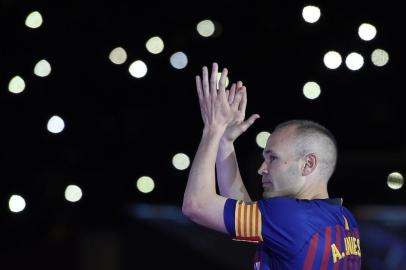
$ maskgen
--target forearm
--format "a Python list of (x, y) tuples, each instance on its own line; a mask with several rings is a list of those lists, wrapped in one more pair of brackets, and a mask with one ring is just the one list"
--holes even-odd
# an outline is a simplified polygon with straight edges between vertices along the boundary
[(235, 149), (233, 143), (228, 141), (221, 141), (218, 150), (216, 161), (217, 180), (218, 182), (220, 193), (223, 196), (239, 200), (252, 201), (243, 183), (241, 175), (239, 169)]
[(205, 129), (203, 132), (202, 138), (195, 156), (190, 170), (187, 184), (184, 196), (183, 205), (183, 209), (187, 212), (194, 211), (203, 207), (205, 203), (210, 197), (217, 196), (216, 192), (215, 173), (215, 166), (216, 156), (220, 139), (222, 135), (223, 130), (215, 130)]

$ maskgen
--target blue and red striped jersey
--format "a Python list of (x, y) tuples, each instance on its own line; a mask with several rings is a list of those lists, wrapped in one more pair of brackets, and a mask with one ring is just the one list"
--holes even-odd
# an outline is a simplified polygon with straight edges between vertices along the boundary
[(326, 199), (304, 200), (285, 197), (276, 197), (253, 202), (247, 202), (227, 199), (224, 209), (224, 219), (227, 230), (235, 240), (258, 242), (258, 247), (254, 262), (254, 269), (266, 270), (277, 269), (302, 269), (357, 270), (361, 268), (361, 255), (359, 230), (355, 219), (348, 209), (342, 205), (342, 199)]

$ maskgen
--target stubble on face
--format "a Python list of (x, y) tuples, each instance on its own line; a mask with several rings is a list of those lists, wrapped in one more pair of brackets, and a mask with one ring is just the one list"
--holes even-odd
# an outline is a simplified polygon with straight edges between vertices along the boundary
[[(277, 171), (272, 171), (271, 174), (274, 173), (272, 176), (272, 183), (263, 186), (264, 190), (263, 195), (264, 198), (269, 198), (281, 196), (285, 196), (294, 197), (300, 190), (303, 184), (300, 177), (301, 175), (299, 163), (299, 160), (296, 155), (295, 147), (294, 128), (292, 127), (288, 127), (273, 133), (273, 143), (268, 147), (273, 148), (282, 149), (283, 155), (278, 162), (281, 162), (278, 167)], [(288, 166), (287, 168), (283, 168), (284, 166)]]

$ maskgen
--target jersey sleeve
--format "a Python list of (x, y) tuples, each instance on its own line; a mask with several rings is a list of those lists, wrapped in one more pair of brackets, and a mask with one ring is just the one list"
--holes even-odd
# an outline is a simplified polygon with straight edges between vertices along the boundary
[(224, 209), (224, 219), (225, 225), (229, 234), (236, 240), (254, 242), (259, 242), (263, 241), (262, 232), (262, 216), (261, 212), (259, 208), (258, 202), (246, 202), (239, 200), (227, 199)]
[(257, 202), (249, 202), (239, 201), (232, 199), (227, 199), (224, 210), (224, 220), (227, 230), (232, 237), (236, 240), (256, 242), (263, 242), (266, 247), (272, 249), (274, 252), (283, 256), (290, 256), (297, 253), (309, 238), (310, 232), (315, 229), (306, 225), (309, 221), (306, 206), (302, 205), (299, 201), (293, 198), (278, 198), (264, 199)]

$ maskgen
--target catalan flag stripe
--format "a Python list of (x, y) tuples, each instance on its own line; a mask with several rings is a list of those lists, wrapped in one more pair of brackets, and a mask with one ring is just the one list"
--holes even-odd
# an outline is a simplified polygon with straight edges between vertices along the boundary
[(236, 236), (238, 240), (252, 241), (262, 241), (262, 226), (261, 228), (262, 217), (259, 209), (257, 203), (246, 203), (242, 201), (238, 201), (236, 205), (235, 214), (235, 228)]
[(240, 209), (239, 204), (240, 206), (240, 201), (237, 201), (235, 211), (235, 232), (236, 236), (240, 235), (241, 234), (240, 227), (239, 218), (240, 220)]
[(259, 240), (262, 241), (263, 241), (262, 234), (262, 215), (258, 207), (257, 208), (257, 214), (258, 216), (257, 221), (257, 225), (258, 229), (257, 234), (259, 236)]
[(251, 225), (250, 225), (251, 227), (251, 231), (252, 235), (255, 235), (255, 209), (254, 205), (251, 205), (251, 223), (250, 221)]
[(259, 211), (256, 204), (254, 205), (253, 206), (253, 233), (254, 235), (258, 235), (258, 213)]
[(243, 237), (247, 236), (246, 235), (246, 221), (245, 223), (246, 217), (246, 207), (245, 203), (242, 203), (241, 207), (242, 211), (242, 213), (241, 220), (240, 220), (242, 228), (241, 235)]

